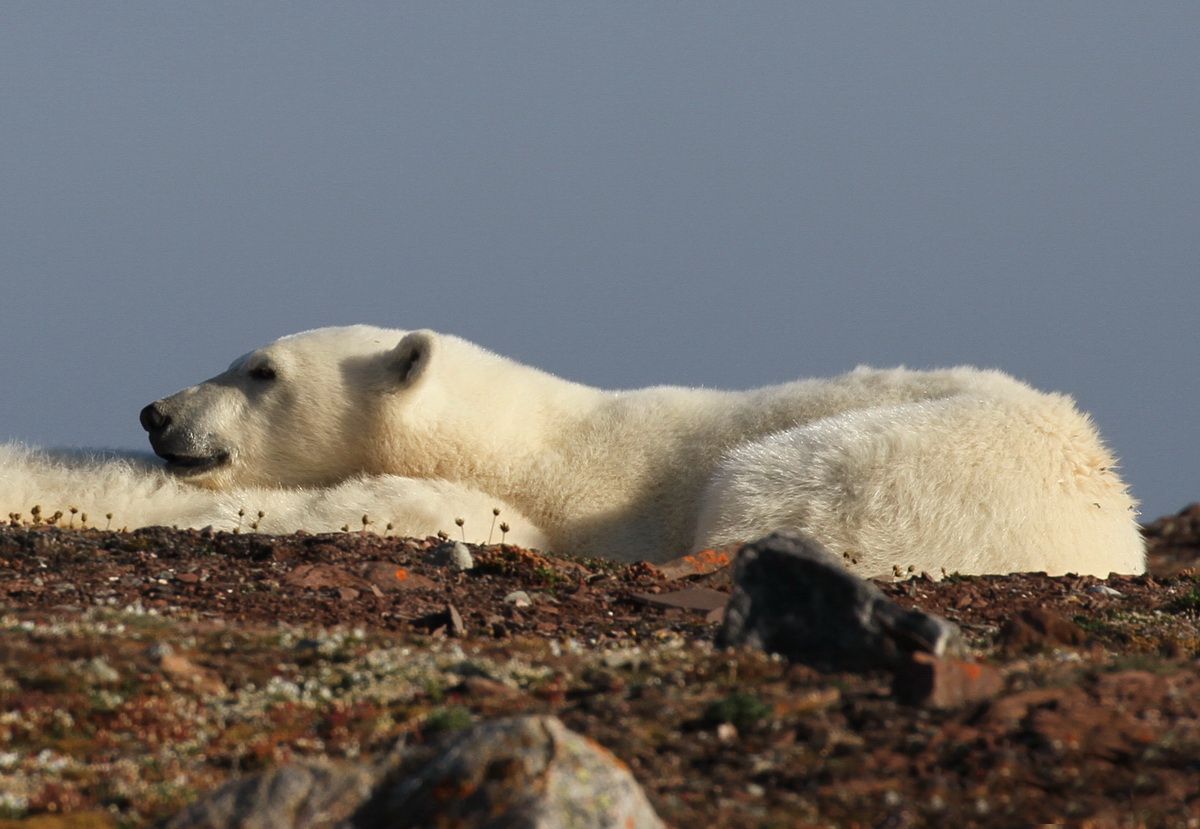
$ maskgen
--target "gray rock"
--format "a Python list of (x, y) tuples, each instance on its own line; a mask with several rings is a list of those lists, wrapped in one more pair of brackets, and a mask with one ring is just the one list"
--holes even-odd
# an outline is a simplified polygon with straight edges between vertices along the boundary
[(174, 654), (174, 650), (168, 642), (157, 641), (148, 646), (143, 653), (156, 664), (160, 663), (163, 659)]
[(556, 717), (522, 716), (483, 723), (454, 736), (440, 747), (400, 750), (376, 765), (311, 761), (276, 768), (223, 785), (161, 825), (161, 829), (415, 829), (436, 826), (464, 826), (500, 829), (658, 829), (664, 826), (626, 766), (601, 747), (568, 730)]
[(84, 666), (84, 673), (94, 681), (105, 684), (112, 684), (118, 682), (121, 678), (121, 674), (106, 661), (102, 656), (97, 656), (87, 662)]
[(404, 779), (361, 814), (354, 827), (410, 829), (434, 826), (465, 826), (513, 829), (657, 829), (664, 826), (626, 766), (598, 745), (568, 730), (557, 718), (550, 716), (523, 716), (489, 721), (466, 731), (449, 741), (415, 776)]
[(232, 780), (214, 790), (164, 823), (161, 829), (317, 829), (332, 829), (351, 826), (347, 822), (369, 796), (380, 775), (380, 771), (366, 764), (338, 763), (330, 761), (313, 760), (275, 768), (252, 776)]
[(963, 654), (965, 650), (960, 630), (947, 620), (916, 610), (904, 610), (870, 583), (851, 574), (840, 560), (816, 541), (797, 532), (779, 532), (745, 546), (734, 563), (734, 589), (717, 643), (722, 646), (748, 646), (780, 654), (792, 661), (825, 670), (851, 670), (894, 669), (911, 652), (924, 652), (938, 656)]
[(511, 604), (517, 607), (527, 607), (532, 604), (532, 600), (530, 596), (526, 591), (518, 590), (508, 594), (503, 598), (504, 603)]
[(472, 555), (466, 545), (460, 541), (447, 541), (435, 547), (428, 552), (425, 558), (426, 562), (443, 567), (451, 567), (463, 571), (473, 569), (475, 565)]

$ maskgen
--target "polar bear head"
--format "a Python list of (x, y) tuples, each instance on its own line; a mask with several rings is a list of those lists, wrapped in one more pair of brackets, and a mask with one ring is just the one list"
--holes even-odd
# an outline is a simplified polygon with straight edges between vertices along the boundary
[(167, 461), (168, 470), (193, 482), (213, 488), (256, 486), (326, 486), (360, 473), (407, 472), (397, 450), (380, 450), (389, 445), (388, 436), (404, 426), (404, 410), (415, 408), (436, 419), (438, 395), (425, 389), (429, 366), (447, 338), (430, 331), (407, 332), (363, 326), (319, 329), (289, 336), (236, 359), (226, 371), (206, 381), (146, 406), (139, 417), (155, 452)]

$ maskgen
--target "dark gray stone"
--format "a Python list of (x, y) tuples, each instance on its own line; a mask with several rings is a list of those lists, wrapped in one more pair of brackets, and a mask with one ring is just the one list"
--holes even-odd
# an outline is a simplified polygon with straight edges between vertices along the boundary
[(722, 646), (747, 646), (781, 654), (791, 661), (824, 670), (851, 670), (894, 669), (911, 652), (925, 652), (937, 656), (962, 654), (965, 650), (959, 629), (947, 620), (916, 610), (905, 610), (883, 594), (876, 586), (850, 573), (841, 561), (816, 541), (795, 531), (779, 532), (745, 546), (734, 563), (734, 589), (717, 642)]

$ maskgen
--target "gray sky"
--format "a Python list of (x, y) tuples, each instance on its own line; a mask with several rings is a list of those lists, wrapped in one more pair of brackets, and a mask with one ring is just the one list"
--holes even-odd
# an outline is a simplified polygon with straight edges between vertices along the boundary
[(1197, 362), (1200, 350), (1200, 2), (819, 3), (533, 3), (9, 2), (0, 9), (0, 438), (54, 446), (147, 447), (135, 416), (144, 403), (214, 374), (240, 353), (297, 329), (354, 322), (449, 331), (574, 380), (615, 388), (670, 383), (736, 388), (844, 371), (860, 363), (928, 367), (967, 363), (1001, 368), (1042, 388), (1071, 392), (1097, 419), (1151, 519), (1200, 498)]

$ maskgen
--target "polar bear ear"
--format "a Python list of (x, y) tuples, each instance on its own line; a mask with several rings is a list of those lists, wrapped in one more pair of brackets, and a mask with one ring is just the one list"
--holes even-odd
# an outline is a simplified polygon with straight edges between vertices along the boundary
[(415, 384), (424, 374), (432, 358), (436, 343), (436, 334), (428, 329), (407, 333), (389, 355), (389, 372), (399, 388), (408, 388)]

